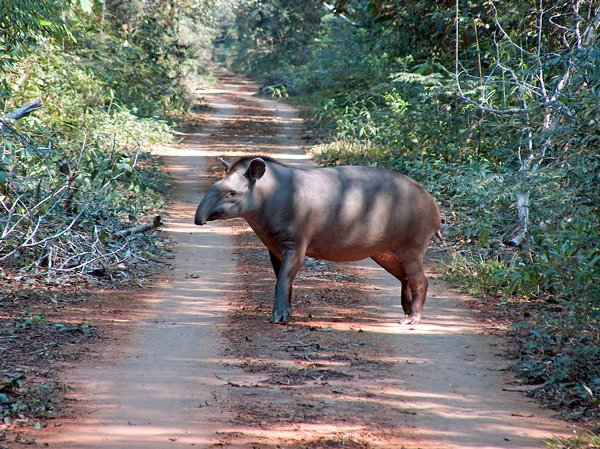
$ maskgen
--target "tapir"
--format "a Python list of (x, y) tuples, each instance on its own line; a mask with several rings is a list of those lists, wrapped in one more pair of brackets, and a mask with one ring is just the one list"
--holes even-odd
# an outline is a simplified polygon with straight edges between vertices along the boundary
[(437, 234), (440, 238), (440, 212), (433, 197), (417, 182), (399, 173), (374, 167), (342, 166), (319, 168), (306, 168), (292, 167), (266, 156), (244, 156), (232, 163), (221, 159), (226, 171), (225, 176), (210, 188), (197, 208), (194, 223), (200, 226), (214, 220), (224, 220), (239, 217), (244, 218), (268, 250), (276, 279), (274, 308), (269, 322), (286, 324), (290, 319), (292, 283), (305, 257), (334, 261), (353, 261), (371, 258), (401, 282), (401, 303), (405, 316), (401, 324), (418, 324), (422, 316), (428, 285), (423, 266), (424, 255), (433, 236)]

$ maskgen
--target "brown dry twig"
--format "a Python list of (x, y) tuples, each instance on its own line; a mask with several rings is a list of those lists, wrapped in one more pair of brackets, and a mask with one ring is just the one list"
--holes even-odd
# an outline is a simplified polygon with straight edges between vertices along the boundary
[(119, 237), (130, 236), (134, 234), (143, 233), (157, 228), (162, 226), (161, 216), (156, 215), (152, 222), (132, 227), (122, 230), (118, 231), (113, 234), (114, 237)]

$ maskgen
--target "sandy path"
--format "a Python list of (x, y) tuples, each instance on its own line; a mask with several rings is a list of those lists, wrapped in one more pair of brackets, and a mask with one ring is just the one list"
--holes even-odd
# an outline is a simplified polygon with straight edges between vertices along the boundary
[(127, 340), (108, 348), (100, 363), (76, 368), (66, 374), (65, 382), (75, 388), (74, 396), (81, 405), (78, 419), (59, 426), (54, 434), (39, 440), (59, 448), (108, 448), (147, 449), (196, 445), (204, 448), (214, 442), (215, 422), (220, 414), (214, 406), (214, 388), (223, 382), (217, 377), (223, 366), (220, 332), (226, 321), (227, 301), (234, 292), (235, 264), (232, 258), (232, 244), (228, 225), (200, 228), (193, 225), (193, 216), (199, 197), (210, 181), (206, 176), (206, 158), (200, 156), (210, 153), (208, 136), (217, 132), (231, 113), (223, 106), (201, 130), (188, 138), (185, 145), (161, 150), (169, 171), (172, 175), (171, 200), (165, 219), (168, 235), (174, 242), (174, 257), (168, 278), (143, 298), (147, 306), (147, 318), (133, 325), (134, 329)]
[(74, 387), (80, 410), (79, 418), (65, 423), (39, 440), (57, 448), (165, 448), (169, 447), (294, 448), (342, 447), (359, 448), (543, 448), (542, 437), (568, 432), (569, 428), (519, 393), (508, 391), (503, 375), (502, 342), (489, 335), (467, 310), (460, 297), (449, 292), (440, 281), (433, 280), (422, 325), (411, 327), (398, 326), (401, 313), (398, 282), (371, 263), (330, 266), (309, 262), (296, 282), (294, 320), (288, 327), (265, 324), (272, 305), (273, 280), (265, 253), (241, 221), (214, 223), (201, 228), (191, 225), (193, 214), (203, 192), (221, 170), (215, 156), (233, 157), (251, 152), (269, 153), (295, 165), (308, 163), (300, 148), (301, 122), (291, 108), (252, 95), (257, 86), (224, 76), (221, 88), (203, 93), (214, 108), (207, 116), (207, 124), (189, 133), (183, 145), (163, 151), (174, 180), (167, 229), (176, 246), (172, 272), (145, 299), (148, 317), (136, 323), (128, 339), (109, 347), (100, 361), (70, 370), (63, 381)]

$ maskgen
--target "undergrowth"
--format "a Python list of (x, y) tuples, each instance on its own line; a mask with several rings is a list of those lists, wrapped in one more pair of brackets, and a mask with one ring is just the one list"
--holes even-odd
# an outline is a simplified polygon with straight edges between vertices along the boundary
[[(150, 221), (163, 205), (164, 177), (158, 159), (151, 155), (152, 146), (167, 143), (172, 139), (171, 123), (190, 107), (190, 97), (185, 85), (186, 77), (198, 72), (201, 62), (190, 63), (197, 56), (198, 44), (185, 41), (177, 32), (198, 26), (193, 5), (164, 15), (167, 5), (139, 10), (135, 18), (124, 13), (136, 4), (124, 2), (101, 11), (86, 3), (87, 13), (83, 13), (76, 2), (59, 2), (60, 15), (45, 1), (37, 11), (18, 1), (19, 21), (13, 23), (15, 40), (0, 40), (0, 99), (4, 114), (38, 97), (44, 108), (16, 121), (5, 119), (1, 126), (0, 163), (0, 275), (35, 277), (55, 284), (64, 276), (88, 276), (124, 280), (131, 279), (130, 269), (139, 264), (152, 265), (160, 251), (154, 234), (119, 235), (119, 231)], [(35, 26), (40, 14), (46, 15), (46, 22), (57, 26)], [(124, 15), (117, 14), (120, 7)]]
[(568, 438), (556, 437), (545, 439), (546, 446), (550, 449), (596, 449), (600, 447), (600, 437), (597, 436), (590, 432), (583, 432), (576, 436)]
[(148, 152), (152, 145), (168, 142), (171, 138), (170, 128), (164, 120), (139, 117), (117, 99), (95, 74), (81, 67), (78, 56), (60, 53), (49, 43), (22, 61), (18, 67), (30, 67), (27, 81), (18, 86), (17, 70), (7, 76), (5, 82), (14, 89), (14, 95), (4, 104), (7, 109), (17, 106), (32, 96), (44, 99), (44, 109), (16, 122), (5, 125), (1, 144), (2, 156), (0, 163), (0, 203), (1, 211), (0, 258), (4, 272), (14, 271), (29, 275), (40, 274), (53, 282), (58, 282), (61, 277), (101, 272), (110, 277), (117, 268), (122, 271), (130, 262), (144, 260), (154, 251), (155, 244), (144, 236), (117, 239), (113, 237), (115, 232), (144, 220), (162, 206), (162, 180), (157, 161)]

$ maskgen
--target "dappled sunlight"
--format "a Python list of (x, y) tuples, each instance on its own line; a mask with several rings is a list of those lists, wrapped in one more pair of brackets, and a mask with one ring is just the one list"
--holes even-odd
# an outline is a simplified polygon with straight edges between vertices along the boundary
[(203, 433), (182, 427), (161, 427), (130, 424), (120, 425), (111, 425), (101, 422), (94, 426), (77, 431), (77, 448), (81, 449), (105, 447), (128, 449), (147, 449), (151, 447), (163, 448), (168, 446), (172, 448), (205, 445), (213, 444), (218, 440), (209, 437)]
[[(255, 428), (257, 427), (233, 427), (228, 430), (224, 430), (225, 434), (229, 433), (237, 435), (243, 430), (244, 440), (238, 443), (240, 446), (236, 445), (233, 447), (245, 447), (249, 448), (253, 447), (251, 442), (267, 440), (276, 441), (285, 441), (287, 445), (302, 443), (320, 443), (325, 447), (330, 446), (334, 444), (360, 440), (362, 435), (369, 432), (368, 426), (352, 425), (337, 422), (331, 423), (307, 423), (299, 422), (297, 423), (284, 424)], [(259, 443), (261, 448), (279, 448), (286, 447), (280, 443)], [(327, 444), (326, 440), (322, 439), (329, 436), (335, 443)], [(247, 446), (243, 446), (245, 440)]]
[(462, 315), (442, 308), (436, 308), (436, 304), (432, 301), (426, 302), (426, 309), (424, 317), (419, 325), (398, 325), (395, 329), (395, 333), (402, 334), (409, 333), (423, 335), (431, 335), (470, 334), (480, 334), (481, 330), (477, 323), (464, 320)]
[[(198, 130), (184, 132), (186, 147), (163, 147), (157, 151), (170, 166), (172, 191), (176, 201), (166, 206), (165, 235), (173, 241), (173, 271), (142, 299), (147, 307), (143, 319), (119, 323), (133, 328), (126, 341), (112, 345), (95, 366), (80, 366), (72, 371), (69, 384), (74, 386), (85, 419), (80, 423), (66, 423), (56, 439), (45, 439), (54, 447), (78, 449), (196, 447), (228, 446), (234, 448), (327, 447), (330, 440), (348, 447), (475, 449), (540, 448), (539, 438), (556, 430), (544, 422), (534, 424), (514, 414), (529, 416), (525, 401), (514, 411), (513, 392), (502, 391), (504, 381), (497, 372), (497, 361), (485, 354), (501, 343), (484, 333), (474, 318), (444, 289), (431, 282), (421, 325), (399, 325), (404, 316), (400, 301), (400, 282), (372, 261), (344, 264), (322, 263), (307, 259), (294, 284), (292, 321), (286, 326), (268, 324), (276, 281), (267, 251), (242, 220), (210, 222), (201, 227), (193, 224), (195, 209), (210, 185), (224, 174), (218, 156), (228, 160), (254, 153), (267, 154), (292, 165), (306, 166), (308, 157), (300, 148), (296, 135), (303, 121), (291, 115), (289, 107), (269, 100), (254, 100), (256, 85), (244, 85), (241, 96), (238, 82), (205, 91), (216, 109)], [(343, 214), (359, 214), (376, 207), (364, 199), (364, 210), (344, 210)], [(384, 201), (380, 207), (392, 207)]]
[[(225, 223), (215, 223), (203, 228), (192, 224), (196, 203), (179, 202), (172, 205), (172, 210), (166, 220), (165, 233), (177, 243), (173, 252), (178, 269), (156, 289), (147, 290), (143, 299), (147, 307), (145, 319), (134, 322), (122, 322), (121, 326), (133, 326), (130, 338), (106, 354), (106, 361), (95, 367), (82, 366), (71, 373), (69, 383), (75, 387), (75, 393), (85, 401), (87, 419), (82, 423), (65, 424), (57, 440), (48, 439), (47, 442), (61, 441), (60, 447), (89, 448), (121, 447), (125, 449), (174, 447), (196, 445), (205, 446), (216, 442), (212, 421), (222, 412), (205, 410), (214, 405), (213, 391), (224, 382), (215, 375), (226, 361), (217, 355), (219, 329), (223, 326), (229, 299), (239, 294), (235, 262), (230, 255), (232, 227)], [(181, 170), (179, 181), (187, 182), (187, 177), (195, 177), (193, 172)], [(65, 439), (73, 443), (63, 444)]]
[[(72, 427), (65, 425), (64, 434), (73, 444), (78, 449), (107, 447), (137, 448), (205, 445), (216, 442), (210, 430), (213, 418), (221, 412), (207, 414), (204, 410), (215, 403), (212, 391), (225, 382), (214, 374), (222, 369), (225, 360), (217, 356), (214, 346), (228, 308), (228, 298), (239, 293), (239, 286), (235, 281), (235, 264), (228, 255), (231, 250), (228, 230), (216, 227), (204, 235), (181, 233), (175, 237), (180, 241), (176, 257), (184, 259), (179, 263), (180, 269), (157, 290), (148, 291), (145, 300), (149, 308), (145, 319), (137, 322), (129, 340), (120, 344), (118, 350), (110, 356), (123, 361), (119, 363), (101, 363), (101, 377), (90, 372), (99, 368), (82, 367), (71, 374), (71, 383), (79, 397), (83, 397), (89, 405), (89, 419)], [(191, 253), (199, 251), (199, 247), (205, 247), (207, 261), (195, 263)], [(204, 244), (189, 244), (198, 240)], [(215, 273), (215, 266), (221, 267)]]
[[(298, 419), (292, 410), (287, 413), (284, 404), (289, 393), (291, 401), (300, 401), (307, 410), (318, 410), (319, 416), (314, 438), (327, 438), (333, 435), (329, 429), (342, 427), (343, 413), (350, 410), (364, 418), (364, 429), (378, 428), (385, 434), (403, 435), (402, 440), (407, 447), (434, 447), (443, 440), (445, 449), (506, 449), (509, 441), (519, 448), (540, 448), (542, 437), (560, 431), (551, 424), (536, 423), (518, 416), (534, 416), (523, 402), (514, 410), (515, 393), (501, 390), (504, 384), (497, 374), (497, 361), (484, 355), (497, 341), (485, 334), (475, 319), (435, 282), (430, 282), (430, 292), (422, 324), (403, 327), (398, 322), (404, 314), (400, 305), (400, 283), (384, 270), (370, 262), (336, 264), (312, 263), (298, 276), (294, 296), (294, 316), (288, 327), (273, 326), (265, 329), (281, 348), (314, 345), (310, 355), (300, 361), (283, 354), (281, 359), (265, 357), (244, 359), (254, 370), (262, 366), (262, 376), (254, 371), (245, 382), (242, 377), (235, 378), (234, 385), (243, 385), (247, 400), (267, 394), (275, 404), (282, 400), (281, 411), (271, 413), (267, 425), (260, 427), (264, 438), (281, 438), (277, 432), (290, 423), (300, 429), (310, 426), (309, 419)], [(267, 311), (271, 304), (273, 280), (266, 256), (260, 271), (267, 281), (251, 287), (253, 294), (265, 298)], [(367, 350), (362, 345), (363, 337), (382, 342), (381, 352), (367, 359), (359, 355)], [(333, 304), (326, 298), (313, 297), (314, 292), (338, 279), (329, 295), (341, 298)], [(357, 349), (354, 356), (342, 355), (327, 343), (331, 339)], [(349, 297), (347, 306), (341, 299), (363, 279), (368, 279), (361, 294)], [(380, 367), (381, 373), (374, 379), (362, 380), (362, 369), (367, 366)], [(264, 250), (258, 242), (247, 244), (240, 252), (252, 252), (254, 260)], [(272, 387), (273, 378), (291, 382), (283, 387)], [(237, 429), (248, 435), (253, 429), (242, 424)], [(306, 379), (305, 370), (314, 370), (314, 380)], [(321, 372), (335, 377), (324, 382), (319, 376)], [(345, 266), (355, 270), (350, 277), (336, 272), (347, 273)], [(313, 307), (308, 315), (304, 308), (308, 303)], [(335, 373), (352, 374), (349, 378), (342, 375), (337, 379)], [(238, 232), (240, 236), (248, 234), (243, 227)], [(248, 315), (240, 319), (252, 320), (254, 316)], [(258, 421), (264, 413), (256, 412)], [(343, 430), (337, 436), (347, 435)]]
[[(195, 149), (186, 150), (186, 157), (190, 156), (214, 158), (216, 162), (219, 157), (222, 157), (231, 159), (249, 155), (248, 145), (241, 146), (238, 150), (233, 150), (231, 145), (225, 143), (221, 146), (214, 146), (210, 149), (195, 148)], [(275, 149), (284, 150), (270, 157), (283, 161), (288, 160), (294, 161), (301, 160), (308, 160), (311, 158), (305, 154), (286, 153), (283, 146), (261, 145), (253, 151), (258, 154), (264, 154), (271, 150)], [(173, 155), (169, 151), (169, 149), (165, 149), (162, 155), (167, 156)]]

